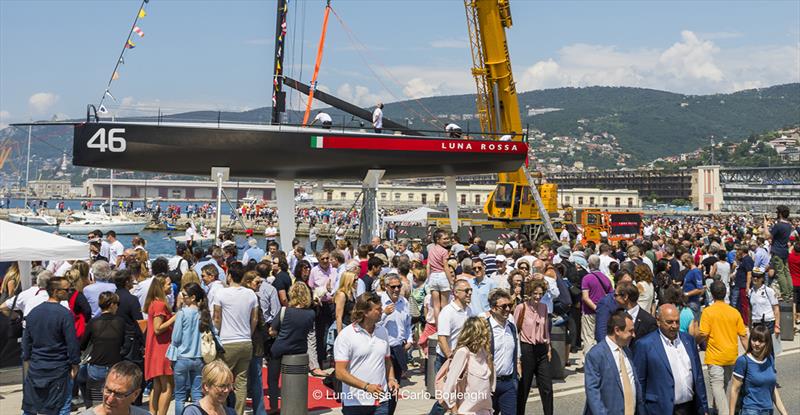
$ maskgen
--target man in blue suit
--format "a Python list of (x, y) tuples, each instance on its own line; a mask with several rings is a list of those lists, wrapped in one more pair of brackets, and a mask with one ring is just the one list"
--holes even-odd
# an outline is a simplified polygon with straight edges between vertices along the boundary
[(601, 415), (612, 414), (625, 415), (644, 414), (643, 395), (637, 376), (631, 352), (627, 347), (634, 335), (634, 323), (630, 315), (624, 310), (618, 310), (612, 314), (608, 320), (607, 329), (607, 336), (587, 353), (585, 361), (585, 389), (586, 401), (584, 415)]
[(634, 362), (644, 396), (645, 413), (652, 415), (683, 415), (708, 414), (708, 405), (702, 367), (695, 341), (690, 334), (679, 333), (679, 312), (673, 304), (663, 304), (658, 308), (656, 317), (659, 329), (638, 340), (634, 356)]

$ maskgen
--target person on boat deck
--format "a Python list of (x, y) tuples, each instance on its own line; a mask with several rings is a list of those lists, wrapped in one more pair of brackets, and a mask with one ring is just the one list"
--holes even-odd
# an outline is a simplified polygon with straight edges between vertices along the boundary
[(462, 134), (462, 130), (461, 127), (454, 123), (450, 123), (445, 126), (445, 131), (449, 136), (451, 138), (460, 138)]
[(313, 125), (318, 121), (321, 123), (322, 127), (326, 129), (330, 129), (332, 125), (332, 119), (329, 114), (328, 114), (324, 112), (320, 111), (309, 125)]
[(383, 119), (383, 114), (382, 110), (384, 106), (383, 103), (378, 102), (376, 108), (373, 112), (373, 118), (372, 116), (373, 125), (375, 133), (381, 133), (382, 129)]

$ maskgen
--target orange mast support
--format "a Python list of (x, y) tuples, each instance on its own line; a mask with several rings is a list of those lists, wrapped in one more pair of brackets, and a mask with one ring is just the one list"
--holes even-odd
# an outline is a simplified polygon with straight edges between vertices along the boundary
[(308, 99), (303, 121), (303, 126), (307, 126), (312, 104), (314, 92), (316, 88), (316, 82), (320, 67), (323, 54), (324, 45), (326, 34), (328, 19), (330, 11), (330, 0), (328, 0), (325, 10), (321, 35), (320, 37), (313, 76), (310, 84), (311, 88), (308, 95)]

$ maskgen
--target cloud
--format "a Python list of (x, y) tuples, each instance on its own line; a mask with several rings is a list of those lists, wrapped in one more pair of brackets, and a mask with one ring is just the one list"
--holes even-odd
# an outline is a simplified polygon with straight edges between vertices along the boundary
[(360, 107), (370, 107), (375, 105), (379, 102), (387, 101), (386, 96), (371, 92), (368, 87), (361, 85), (352, 85), (349, 83), (344, 83), (338, 87), (335, 96)]
[(665, 68), (670, 73), (678, 79), (685, 78), (690, 78), (720, 82), (723, 78), (723, 72), (715, 65), (713, 55), (720, 50), (710, 41), (701, 41), (692, 31), (683, 31), (681, 34), (683, 41), (676, 43), (661, 54), (659, 61)]
[(432, 48), (457, 49), (465, 49), (469, 47), (469, 44), (467, 40), (462, 38), (463, 39), (441, 39), (432, 41), (428, 44)]
[(721, 48), (711, 40), (691, 31), (681, 31), (679, 40), (665, 48), (641, 48), (624, 50), (612, 45), (589, 44), (577, 43), (560, 48), (556, 56), (543, 59), (524, 69), (518, 77), (518, 90), (565, 87), (601, 86), (625, 86), (649, 88), (685, 93), (699, 94), (736, 91), (741, 89), (792, 82), (800, 82), (800, 43), (788, 45), (761, 45), (733, 48)]
[(403, 89), (404, 96), (411, 98), (418, 98), (441, 95), (441, 84), (436, 85), (432, 83), (430, 83), (419, 77), (415, 77), (408, 81)]
[(7, 127), (11, 117), (11, 115), (8, 111), (4, 110), (0, 110), (0, 130), (4, 129)]
[(59, 96), (55, 94), (48, 92), (40, 92), (32, 95), (29, 99), (29, 105), (32, 111), (36, 114), (41, 114), (46, 112), (59, 100)]

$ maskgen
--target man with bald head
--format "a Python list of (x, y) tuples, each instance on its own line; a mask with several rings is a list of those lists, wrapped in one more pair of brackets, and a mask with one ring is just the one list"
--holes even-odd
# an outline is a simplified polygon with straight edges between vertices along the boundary
[(634, 363), (645, 399), (646, 414), (708, 414), (708, 405), (702, 368), (696, 344), (691, 334), (679, 332), (679, 311), (673, 304), (665, 304), (658, 307), (656, 315), (658, 329), (638, 340), (634, 356)]

